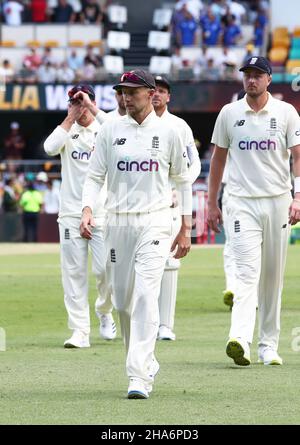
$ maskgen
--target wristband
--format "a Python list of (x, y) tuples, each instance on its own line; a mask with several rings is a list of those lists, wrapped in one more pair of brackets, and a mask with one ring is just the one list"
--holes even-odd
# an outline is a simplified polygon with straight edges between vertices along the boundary
[(299, 177), (295, 177), (294, 180), (294, 193), (300, 193), (300, 177), (298, 176)]

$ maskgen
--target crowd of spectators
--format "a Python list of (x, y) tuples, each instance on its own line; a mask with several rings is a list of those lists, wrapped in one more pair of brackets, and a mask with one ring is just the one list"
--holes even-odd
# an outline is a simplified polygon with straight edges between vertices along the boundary
[(44, 49), (32, 47), (28, 49), (28, 52), (22, 60), (21, 68), (17, 71), (8, 59), (3, 60), (0, 67), (0, 74), (5, 76), (6, 82), (10, 82), (30, 84), (39, 83), (70, 83), (84, 81), (100, 81), (105, 79), (106, 73), (103, 66), (103, 62), (102, 47), (95, 48), (91, 46), (87, 46), (85, 54), (81, 56), (76, 48), (72, 49), (65, 60), (61, 60), (56, 58), (51, 47), (45, 47)]
[[(174, 8), (170, 26), (166, 28), (171, 34), (171, 44), (170, 51), (163, 55), (169, 55), (172, 59), (171, 77), (175, 80), (180, 79), (179, 72), (190, 73), (188, 80), (239, 80), (240, 76), (237, 68), (239, 63), (231, 50), (239, 46), (243, 38), (242, 24), (247, 23), (253, 25), (253, 36), (248, 40), (243, 42), (243, 46), (247, 45), (247, 56), (252, 56), (254, 48), (258, 50), (263, 46), (266, 26), (268, 22), (269, 8), (269, 0), (206, 0), (177, 0), (174, 4)], [(69, 50), (65, 60), (56, 59), (51, 48), (30, 48), (29, 52), (22, 61), (21, 69), (16, 69), (8, 59), (2, 60), (0, 68), (0, 73), (8, 82), (25, 83), (68, 83), (84, 81), (102, 81), (108, 79), (108, 74), (104, 68), (103, 57), (106, 51), (102, 42), (102, 47), (87, 46), (85, 55), (75, 49)], [(56, 23), (104, 23), (107, 19), (107, 7), (114, 2), (110, 0), (8, 0), (3, 4), (2, 13), (7, 24), (16, 25), (22, 21), (41, 22), (49, 21)], [(182, 48), (202, 48), (198, 57), (193, 59), (185, 58), (182, 52)], [(206, 48), (223, 47), (222, 53), (212, 55)]]
[(101, 23), (105, 23), (107, 19), (106, 11), (111, 2), (110, 0), (4, 0), (1, 13), (3, 22), (12, 26), (17, 26), (23, 23), (46, 23), (50, 22), (57, 23), (80, 23), (87, 24), (91, 23), (96, 24)]
[(247, 1), (241, 2), (230, 0), (215, 0), (211, 2), (203, 2), (200, 0), (178, 0), (175, 5), (175, 9), (172, 18), (171, 29), (173, 44), (178, 47), (187, 46), (193, 46), (201, 44), (209, 46), (223, 45), (227, 47), (237, 46), (242, 37), (242, 23), (250, 23), (254, 25), (253, 42), (254, 46), (261, 46), (264, 29), (268, 20), (269, 3), (265, 0)]

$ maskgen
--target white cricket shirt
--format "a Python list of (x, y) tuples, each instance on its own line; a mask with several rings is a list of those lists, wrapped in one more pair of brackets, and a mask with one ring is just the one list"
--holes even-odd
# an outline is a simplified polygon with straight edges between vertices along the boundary
[(121, 118), (109, 120), (104, 123), (96, 139), (96, 147), (92, 162), (90, 164), (83, 190), (83, 198), (82, 207), (88, 206), (94, 211), (94, 205), (107, 173), (107, 187), (108, 193), (105, 207), (109, 212), (118, 213), (130, 213), (151, 212), (170, 207), (172, 203), (169, 185), (169, 179), (174, 180), (182, 202), (182, 214), (191, 215), (192, 211), (192, 196), (188, 170), (187, 155), (184, 145), (178, 134), (168, 122), (164, 122), (152, 111), (140, 125), (133, 118), (127, 115)]
[[(60, 193), (61, 194), (59, 214), (59, 218), (68, 216), (75, 217), (81, 217), (82, 211), (81, 203), (82, 201), (82, 189), (91, 158), (93, 157), (96, 137), (99, 132), (102, 123), (106, 117), (106, 113), (100, 111), (97, 115), (95, 120), (87, 127), (83, 127), (75, 122), (68, 133), (59, 125), (48, 137), (44, 143), (44, 149), (49, 156), (54, 156), (60, 154), (61, 160), (61, 171), (62, 181)], [(103, 207), (106, 197), (106, 193), (104, 189), (97, 197), (97, 201), (95, 205), (94, 214), (95, 217), (102, 217), (106, 214)]]
[(201, 172), (201, 163), (199, 157), (198, 151), (196, 147), (192, 131), (186, 121), (171, 113), (166, 109), (160, 118), (164, 120), (169, 122), (178, 131), (186, 149), (188, 157), (189, 163), (189, 171), (190, 179), (191, 183), (194, 183), (196, 179), (197, 179)]
[(300, 144), (300, 119), (296, 110), (292, 105), (274, 98), (268, 92), (268, 101), (264, 108), (257, 113), (249, 107), (245, 97), (238, 101), (225, 105), (217, 118), (211, 142), (222, 148), (229, 149), (227, 160), (228, 166), (228, 176), (227, 181), (228, 193), (236, 196), (257, 198), (262, 197), (277, 196), (291, 190), (290, 166), (289, 162), (290, 154), (288, 149)]

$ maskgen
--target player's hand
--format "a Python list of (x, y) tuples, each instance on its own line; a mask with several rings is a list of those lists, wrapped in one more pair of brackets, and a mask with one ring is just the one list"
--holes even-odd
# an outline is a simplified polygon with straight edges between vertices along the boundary
[(91, 209), (89, 207), (85, 207), (83, 210), (80, 225), (80, 233), (81, 237), (82, 237), (89, 240), (92, 239), (92, 229), (96, 226), (92, 213)]
[(220, 225), (224, 224), (223, 223), (222, 213), (220, 209), (217, 205), (209, 205), (208, 208), (208, 214), (207, 221), (208, 225), (214, 232), (219, 233), (221, 232)]
[(176, 248), (176, 252), (174, 256), (175, 259), (179, 259), (182, 258), (187, 255), (190, 250), (191, 246), (191, 235), (190, 231), (185, 228), (180, 230), (180, 231), (173, 242), (171, 248), (171, 252), (174, 252)]
[(83, 91), (78, 91), (75, 95), (74, 93), (73, 99), (78, 101), (82, 106), (88, 108), (90, 107), (92, 103), (90, 98), (87, 93), (81, 92)]
[(74, 103), (69, 103), (68, 110), (68, 116), (67, 116), (73, 123), (80, 118), (83, 113), (85, 110), (81, 103), (79, 102), (72, 102)]
[(296, 200), (293, 200), (289, 208), (289, 224), (294, 225), (298, 222), (300, 221), (300, 201)]

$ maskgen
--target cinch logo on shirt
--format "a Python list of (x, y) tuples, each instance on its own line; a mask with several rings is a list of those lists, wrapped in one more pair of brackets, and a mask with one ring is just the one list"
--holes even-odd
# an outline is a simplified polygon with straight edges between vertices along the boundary
[(74, 151), (71, 153), (71, 157), (76, 160), (89, 160), (92, 152), (93, 151), (89, 152), (82, 152)]
[(159, 167), (159, 163), (158, 162), (151, 159), (149, 160), (151, 161), (141, 161), (143, 162), (133, 161), (124, 160), (118, 162), (117, 165), (118, 170), (123, 171), (144, 171), (142, 172), (151, 171), (158, 171)]
[(240, 141), (238, 147), (242, 150), (276, 150), (276, 142), (269, 139), (268, 140), (264, 140), (258, 141), (252, 140), (254, 141), (248, 140)]

